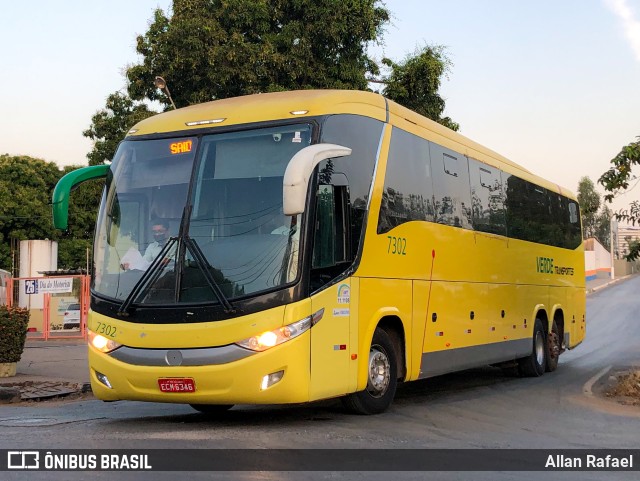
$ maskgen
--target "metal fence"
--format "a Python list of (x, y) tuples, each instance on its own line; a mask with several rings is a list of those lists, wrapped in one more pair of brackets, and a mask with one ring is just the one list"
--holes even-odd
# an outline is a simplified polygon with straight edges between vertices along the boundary
[(86, 339), (86, 325), (89, 306), (89, 275), (66, 275), (64, 276), (49, 276), (34, 278), (9, 278), (6, 287), (8, 306), (17, 305), (30, 309), (30, 321), (27, 335), (29, 339)]

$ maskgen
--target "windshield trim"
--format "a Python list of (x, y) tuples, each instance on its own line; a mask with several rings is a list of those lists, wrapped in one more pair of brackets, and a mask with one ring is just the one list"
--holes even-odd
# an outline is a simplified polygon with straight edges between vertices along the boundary
[[(297, 241), (299, 252), (297, 262), (298, 266), (295, 278), (288, 282), (269, 288), (230, 298), (226, 302), (233, 301), (232, 309), (225, 309), (226, 303), (218, 299), (203, 301), (179, 302), (172, 301), (149, 304), (134, 301), (139, 298), (139, 294), (127, 305), (135, 310), (129, 316), (120, 309), (115, 308), (117, 316), (130, 320), (131, 315), (140, 310), (167, 309), (174, 309), (183, 310), (189, 308), (224, 308), (227, 318), (232, 317), (238, 311), (245, 311), (235, 306), (259, 298), (267, 297), (271, 298), (280, 293), (285, 293), (286, 302), (290, 302), (293, 291), (298, 292), (297, 286), (306, 285), (303, 281), (307, 254), (304, 245), (308, 243), (307, 212), (300, 217), (300, 237)], [(188, 189), (187, 200), (191, 202), (194, 187), (194, 178), (197, 174), (201, 159), (202, 138), (209, 135), (214, 135), (299, 125), (308, 125), (310, 133), (310, 145), (318, 143), (320, 135), (320, 126), (324, 116), (315, 116), (226, 126), (210, 127), (125, 137), (121, 143), (191, 137), (197, 140), (197, 147), (191, 173)], [(94, 274), (91, 285), (91, 296), (97, 300), (96, 306), (113, 303), (119, 307), (125, 306), (124, 300), (96, 291)], [(114, 174), (110, 167), (107, 175), (113, 179)], [(190, 221), (190, 216), (186, 221), (186, 230), (187, 234)], [(107, 215), (101, 208), (100, 214)], [(313, 192), (310, 188), (309, 195)]]

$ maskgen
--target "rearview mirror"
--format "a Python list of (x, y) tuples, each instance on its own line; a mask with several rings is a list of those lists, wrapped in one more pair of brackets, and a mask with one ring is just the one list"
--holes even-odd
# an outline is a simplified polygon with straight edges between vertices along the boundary
[(342, 146), (334, 144), (316, 144), (307, 147), (301, 150), (294, 155), (289, 162), (285, 171), (283, 182), (283, 213), (288, 216), (304, 213), (309, 180), (313, 171), (317, 164), (326, 159), (347, 156), (351, 154), (352, 149)]
[(81, 168), (70, 172), (61, 178), (56, 185), (52, 197), (53, 224), (56, 229), (66, 229), (68, 226), (68, 209), (70, 192), (80, 184), (87, 181), (98, 178), (106, 177), (110, 167), (109, 165), (99, 165)]

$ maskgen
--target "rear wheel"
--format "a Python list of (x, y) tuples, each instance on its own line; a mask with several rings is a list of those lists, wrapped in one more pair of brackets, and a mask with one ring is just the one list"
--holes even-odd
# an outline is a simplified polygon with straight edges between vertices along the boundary
[(192, 408), (200, 412), (205, 414), (214, 415), (223, 413), (227, 411), (233, 407), (233, 405), (223, 405), (201, 404), (189, 404)]
[(542, 321), (539, 319), (535, 319), (533, 334), (532, 351), (530, 355), (518, 360), (520, 374), (529, 377), (537, 377), (543, 375), (546, 368), (548, 352), (547, 341), (543, 327)]
[(555, 319), (552, 324), (551, 332), (549, 334), (547, 338), (547, 342), (548, 348), (547, 353), (546, 372), (552, 372), (556, 370), (558, 366), (559, 356), (561, 352), (561, 343), (558, 328)]
[(393, 344), (387, 332), (377, 327), (374, 333), (368, 359), (368, 376), (366, 390), (345, 396), (342, 400), (344, 405), (351, 411), (360, 414), (377, 414), (385, 411), (391, 404), (395, 395), (397, 384), (397, 355), (394, 349)]

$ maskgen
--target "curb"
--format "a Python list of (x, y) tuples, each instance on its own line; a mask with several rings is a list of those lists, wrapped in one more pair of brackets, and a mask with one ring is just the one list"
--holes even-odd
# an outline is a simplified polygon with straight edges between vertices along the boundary
[(622, 282), (631, 278), (632, 277), (636, 276), (638, 274), (632, 274), (616, 278), (602, 285), (591, 288), (587, 288), (586, 290), (586, 294), (588, 295), (597, 292), (613, 285), (617, 283)]

